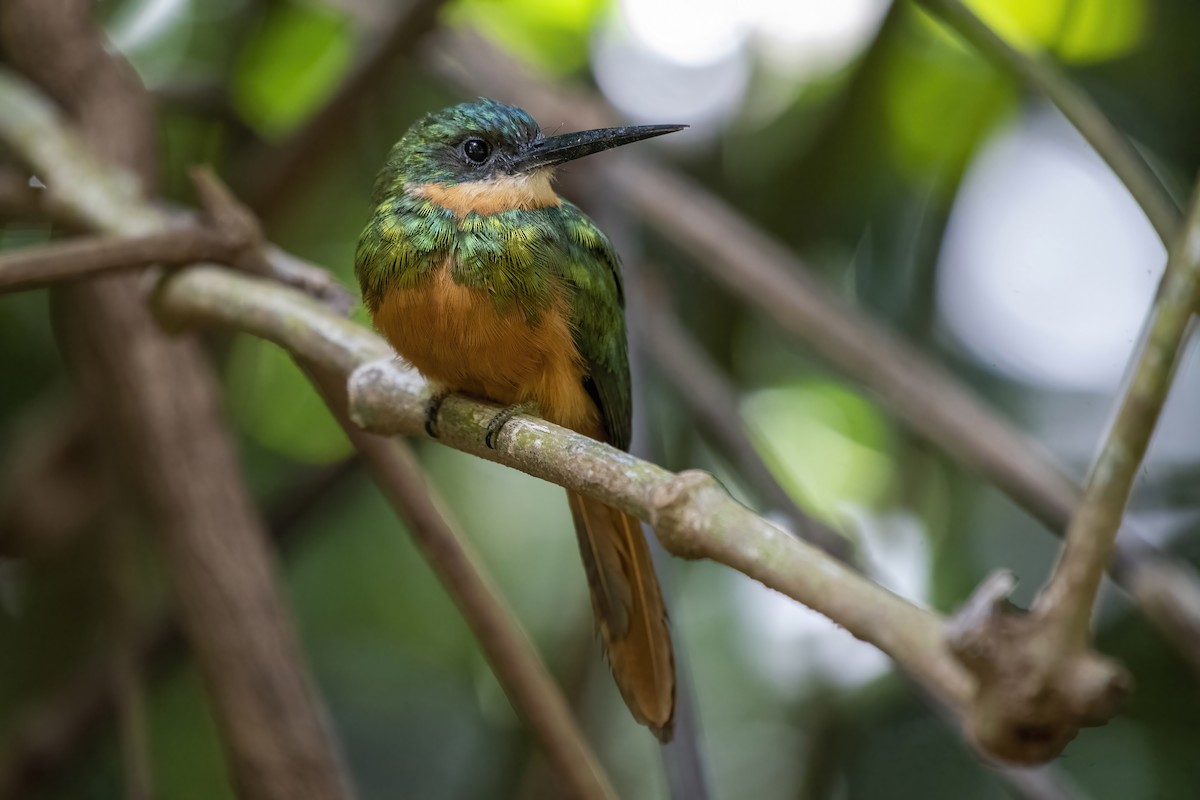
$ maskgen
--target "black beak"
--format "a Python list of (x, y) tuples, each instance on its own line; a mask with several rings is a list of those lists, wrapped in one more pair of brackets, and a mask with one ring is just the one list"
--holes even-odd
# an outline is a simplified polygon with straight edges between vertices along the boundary
[(524, 172), (539, 168), (555, 166), (574, 159), (642, 140), (678, 131), (684, 129), (688, 125), (647, 125), (596, 129), (559, 135), (537, 141), (526, 147), (511, 163), (511, 168), (517, 172)]

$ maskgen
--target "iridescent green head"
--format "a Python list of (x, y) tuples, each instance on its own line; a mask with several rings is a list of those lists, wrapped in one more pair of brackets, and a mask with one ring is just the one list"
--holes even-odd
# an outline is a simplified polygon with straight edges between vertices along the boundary
[(461, 104), (428, 114), (412, 125), (392, 151), (377, 191), (393, 189), (397, 178), (407, 185), (476, 183), (546, 168), (593, 153), (682, 129), (683, 125), (658, 125), (609, 128), (546, 137), (532, 117), (523, 109), (484, 98), (474, 102)]

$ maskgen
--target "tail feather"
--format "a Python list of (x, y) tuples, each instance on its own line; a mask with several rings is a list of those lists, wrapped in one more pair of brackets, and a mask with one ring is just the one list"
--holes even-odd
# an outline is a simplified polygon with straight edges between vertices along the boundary
[(675, 695), (674, 657), (663, 601), (646, 542), (637, 519), (597, 501), (569, 491), (568, 496), (590, 589), (593, 610), (617, 685), (634, 718), (651, 729), (665, 743), (673, 734)]

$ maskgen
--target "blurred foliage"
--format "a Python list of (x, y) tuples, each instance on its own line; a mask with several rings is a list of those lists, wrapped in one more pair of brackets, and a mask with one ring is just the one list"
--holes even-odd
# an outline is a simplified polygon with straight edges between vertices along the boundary
[(251, 40), (243, 53), (230, 85), (231, 100), (237, 112), (252, 127), (267, 137), (279, 136), (291, 130), (318, 107), (325, 98), (335, 90), (343, 73), (352, 62), (354, 47), (352, 24), (345, 16), (325, 6), (308, 2), (275, 4), (270, 7), (261, 23), (261, 34)]
[[(934, 303), (940, 247), (961, 185), (990, 141), (1041, 105), (925, 15), (902, 3), (890, 8), (853, 57), (813, 74), (786, 75), (757, 66), (737, 113), (668, 157), (804, 258), (828, 285), (924, 348), (1081, 474), (1104, 423), (1111, 396), (1029, 387), (977, 361), (949, 336)], [(368, 480), (362, 475), (326, 495), (298, 527), (282, 559), (287, 587), (306, 647), (362, 798), (516, 797), (555, 796), (536, 776), (536, 752), (512, 714), (462, 620)], [(700, 274), (684, 257), (609, 204), (604, 210), (628, 238), (627, 265), (659, 264), (683, 319), (741, 392), (743, 422), (796, 502), (838, 524), (939, 610), (949, 611), (994, 567), (1013, 568), (1026, 602), (1051, 566), (1057, 544), (1017, 506), (896, 426), (886, 409)], [(672, 621), (694, 672), (704, 748), (718, 798), (1002, 798), (1014, 792), (862, 646), (824, 621), (813, 621), (747, 579), (711, 564), (672, 563)], [(113, 38), (159, 97), (165, 194), (188, 200), (187, 165), (211, 162), (249, 196), (265, 159), (330, 97), (391, 15), (384, 0), (105, 0), (98, 5)], [(567, 690), (623, 798), (666, 796), (654, 742), (629, 720), (598, 655), (562, 490), (438, 446), (418, 448), (430, 474)], [(1200, 5), (1191, 0), (975, 0), (970, 4), (1017, 47), (1057, 58), (1137, 144), (1175, 192), (1186, 189), (1200, 164)], [(1192, 798), (1200, 781), (1195, 675), (1134, 609), (1109, 596), (1098, 618), (1102, 649), (1130, 664), (1139, 686), (1128, 714), (1105, 728), (1085, 732), (1056, 765), (1088, 798)], [(272, 239), (352, 282), (352, 256), (374, 174), (392, 142), (414, 118), (457, 97), (411, 58), (383, 77), (317, 156), (299, 164), (283, 189), (258, 204)], [(47, 696), (106, 642), (94, 531), (54, 557), (0, 564), (0, 744), (32, 701)], [(266, 507), (314, 470), (347, 455), (347, 444), (292, 362), (274, 347), (247, 339), (211, 338), (251, 486)], [(442, 13), (444, 24), (473, 26), (546, 73), (586, 86), (590, 48), (619, 8), (602, 0), (455, 0)], [(157, 795), (165, 800), (229, 798), (216, 735), (194, 667), (176, 664), (150, 673), (150, 724)], [(0, 296), (0, 454), (30, 425), (52, 424), (67, 381), (54, 344), (52, 305), (44, 292)], [(752, 506), (760, 501), (685, 414), (650, 365), (640, 382), (649, 449), (666, 467), (712, 469)], [(1200, 563), (1194, 485), (1200, 452), (1160, 466), (1151, 455), (1146, 526), (1171, 549)], [(37, 798), (122, 797), (116, 732), (109, 723)], [(0, 249), (47, 242), (48, 226), (0, 221)], [(754, 59), (753, 35), (741, 44)]]

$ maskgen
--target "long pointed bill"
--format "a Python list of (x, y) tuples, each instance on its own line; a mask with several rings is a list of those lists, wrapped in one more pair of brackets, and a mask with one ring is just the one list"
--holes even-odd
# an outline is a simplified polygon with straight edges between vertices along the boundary
[(524, 171), (553, 166), (588, 155), (646, 139), (682, 130), (687, 125), (648, 125), (644, 126), (631, 126), (589, 130), (559, 135), (544, 139), (530, 146), (513, 160), (511, 166), (516, 171)]

